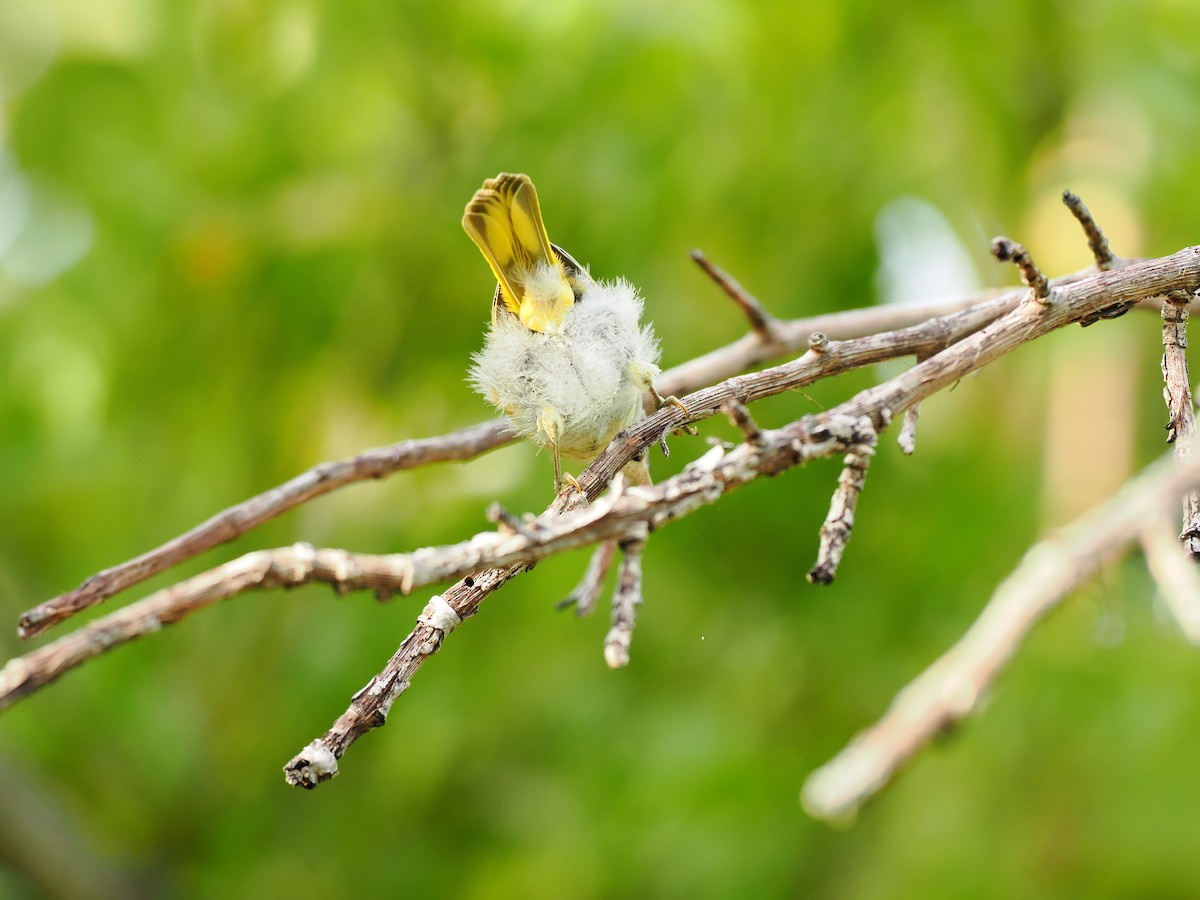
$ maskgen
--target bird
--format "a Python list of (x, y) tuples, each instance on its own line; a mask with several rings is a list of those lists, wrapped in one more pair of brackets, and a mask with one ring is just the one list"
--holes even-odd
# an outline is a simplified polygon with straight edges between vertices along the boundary
[[(643, 392), (650, 393), (658, 407), (668, 402), (684, 408), (676, 398), (661, 398), (653, 383), (659, 371), (660, 347), (651, 324), (640, 324), (644, 303), (637, 289), (625, 279), (597, 280), (565, 250), (549, 241), (534, 184), (527, 175), (503, 173), (484, 181), (468, 203), (461, 223), (488, 263), (498, 283), (492, 299), (491, 321), (482, 349), (473, 355), (468, 377), (472, 388), (509, 419), (511, 430), (551, 453), (556, 493), (566, 484), (579, 491), (576, 478), (563, 472), (562, 459), (587, 463), (596, 457), (618, 432), (644, 417)], [(633, 483), (650, 483), (644, 456), (625, 466), (625, 477)]]

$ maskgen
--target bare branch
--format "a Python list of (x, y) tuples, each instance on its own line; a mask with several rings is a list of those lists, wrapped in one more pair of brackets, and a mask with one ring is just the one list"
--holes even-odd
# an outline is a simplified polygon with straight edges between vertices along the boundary
[(623, 668), (630, 660), (629, 650), (632, 640), (637, 608), (643, 604), (641, 559), (645, 544), (645, 527), (640, 530), (641, 536), (621, 542), (622, 559), (612, 606), (612, 624), (604, 643), (604, 655), (606, 663), (611, 669)]
[(289, 784), (310, 789), (338, 774), (337, 762), (353, 742), (371, 730), (384, 724), (392, 705), (408, 688), (415, 673), (439, 649), (450, 630), (474, 614), (480, 602), (524, 569), (523, 565), (503, 569), (493, 569), (462, 580), (439, 597), (432, 610), (427, 606), (414, 629), (404, 640), (382, 671), (352, 697), (350, 706), (323, 736), (311, 742), (284, 766), (285, 778)]
[[(617, 498), (577, 512), (591, 523), (592, 540), (620, 535), (640, 536), (639, 523), (647, 523), (649, 530), (720, 498), (726, 490), (765, 474), (775, 474), (811, 458), (828, 455), (860, 442), (851, 422), (835, 418), (822, 426), (819, 434), (808, 435), (800, 422), (779, 431), (764, 432), (764, 445), (758, 448), (745, 443), (728, 452), (716, 446), (678, 475), (651, 488), (646, 486), (629, 487)], [(394, 702), (407, 688), (415, 672), (441, 645), (442, 635), (419, 623), (382, 671), (354, 696), (349, 708), (322, 737), (311, 742), (284, 767), (289, 784), (309, 788), (337, 774), (336, 762), (353, 742), (372, 729), (384, 724)], [(492, 592), (525, 569), (524, 564), (490, 568), (461, 580), (441, 595), (461, 619), (467, 619)], [(551, 521), (550, 530), (537, 532), (547, 546), (560, 540), (563, 548), (581, 541), (582, 534), (550, 536), (555, 524), (563, 525), (562, 495), (540, 521)], [(669, 407), (656, 415), (669, 415)]]
[(845, 457), (844, 466), (826, 518), (820, 530), (817, 561), (807, 574), (809, 583), (827, 585), (832, 583), (853, 528), (857, 501), (863, 489), (868, 468), (875, 451), (876, 435), (869, 419), (864, 418), (858, 426), (865, 439), (850, 450)]
[(1024, 246), (1004, 237), (998, 237), (993, 240), (991, 248), (993, 256), (1000, 262), (1013, 262), (1018, 268), (1025, 284), (1031, 288), (1035, 300), (1044, 305), (1049, 300), (1049, 283), (1046, 277), (1038, 268)]
[(49, 644), (9, 661), (0, 671), (0, 709), (5, 708), (87, 660), (114, 647), (177, 622), (196, 611), (251, 590), (290, 587), (314, 581), (332, 584), (339, 593), (367, 589), (385, 595), (412, 590), (412, 570), (402, 558), (350, 553), (344, 550), (320, 549), (301, 542), (295, 546), (253, 552), (153, 594), (109, 614)]
[(585, 616), (591, 613), (599, 596), (616, 550), (617, 540), (609, 539), (600, 543), (589, 560), (589, 564), (583, 578), (573, 591), (556, 605), (559, 610), (575, 607), (577, 616)]
[[(306, 544), (251, 553), (122, 608), (42, 648), (10, 661), (0, 673), (0, 710), (97, 654), (177, 621), (202, 608), (253, 589), (289, 587), (313, 581), (329, 582), (340, 592), (369, 588), (383, 597), (459, 577), (460, 586), (474, 590), (483, 581), (502, 583), (530, 563), (566, 551), (610, 539), (627, 540), (644, 536), (646, 526), (655, 527), (716, 501), (723, 493), (764, 474), (776, 474), (810, 459), (845, 450), (863, 440), (851, 423), (835, 421), (813, 435), (800, 423), (764, 435), (761, 446), (743, 445), (727, 455), (720, 447), (688, 466), (682, 473), (655, 486), (615, 490), (589, 506), (569, 510), (565, 492), (545, 514), (517, 530), (486, 531), (458, 544), (418, 549), (410, 553), (374, 555), (315, 548)], [(470, 594), (476, 604), (484, 595)]]
[[(759, 448), (744, 443), (729, 453), (716, 446), (677, 476), (652, 489), (674, 493), (681, 483), (706, 470), (722, 473), (695, 493), (679, 492), (682, 504), (719, 497), (740, 475), (749, 479), (777, 471), (764, 457), (776, 458), (775, 438), (790, 434), (789, 447), (807, 457), (862, 443), (854, 434), (855, 423), (866, 415), (878, 431), (890, 421), (893, 410), (901, 410), (951, 384), (1021, 344), (1079, 319), (1115, 301), (1138, 300), (1200, 285), (1200, 247), (1192, 247), (1165, 258), (1133, 264), (1120, 270), (1055, 283), (1062, 293), (1061, 302), (1034, 312), (1027, 306), (1013, 308), (1013, 295), (996, 299), (997, 309), (986, 304), (887, 335), (830, 344), (826, 353), (808, 353), (793, 362), (729, 381), (687, 397), (686, 406), (694, 419), (719, 409), (730, 399), (746, 402), (764, 394), (768, 384), (789, 383), (792, 387), (822, 370), (827, 356), (840, 362), (839, 370), (880, 350), (873, 342), (907, 346), (910, 353), (932, 352), (933, 356), (890, 381), (867, 390), (826, 413), (808, 417), (776, 432), (764, 432), (767, 445)], [(408, 666), (407, 646), (424, 639), (414, 631), (385, 669), (325, 736), (309, 746), (339, 759), (351, 742), (382, 722), (401, 691), (389, 692), (378, 688), (392, 683), (424, 661)], [(682, 413), (669, 405), (621, 433), (577, 479), (588, 498), (595, 498), (629, 459), (656, 441), (663, 432), (679, 424)], [(489, 569), (472, 580), (472, 612), (487, 595), (520, 569)], [(627, 504), (647, 489), (627, 490), (622, 502)], [(288, 765), (308, 766), (305, 750)], [(466, 589), (461, 581), (445, 595)], [(805, 440), (824, 442), (820, 450)]]
[(857, 808), (885, 785), (900, 766), (926, 742), (974, 710), (986, 691), (1037, 622), (1113, 555), (1127, 548), (1181, 493), (1200, 483), (1200, 460), (1189, 460), (1183, 467), (1163, 458), (1123, 487), (1112, 499), (1029, 550), (1015, 571), (997, 589), (981, 615), (953, 647), (897, 695), (888, 711), (877, 723), (855, 737), (839, 755), (809, 777), (801, 795), (803, 805), (814, 817), (836, 820), (853, 814)]
[(721, 408), (730, 420), (743, 434), (747, 442), (753, 445), (761, 444), (762, 433), (752, 417), (747, 407), (736, 400), (731, 400)]
[(506, 532), (512, 534), (519, 534), (526, 537), (531, 537), (532, 533), (524, 522), (509, 511), (501, 503), (493, 503), (488, 508), (486, 517), (489, 521), (498, 525)]
[[(1181, 462), (1189, 460), (1194, 452), (1196, 424), (1186, 351), (1189, 294), (1184, 291), (1172, 291), (1165, 296), (1162, 311), (1162, 335), (1164, 350), (1161, 366), (1164, 380), (1163, 396), (1168, 409), (1167, 442), (1174, 444), (1174, 457)], [(1193, 559), (1200, 559), (1200, 493), (1193, 491), (1183, 496), (1183, 524), (1180, 540)]]
[(905, 455), (912, 455), (916, 448), (916, 432), (920, 411), (920, 403), (915, 403), (904, 412), (900, 433), (897, 438), (898, 446)]
[[(1139, 300), (1200, 283), (1200, 248), (1188, 248), (1172, 256), (1131, 265), (1129, 270), (1062, 280), (1055, 285), (1068, 288), (1061, 304), (1044, 315), (1033, 317), (1014, 311), (1022, 295), (1009, 293), (984, 304), (905, 330), (909, 333), (930, 331), (927, 352), (943, 345), (944, 350), (890, 382), (864, 392), (812, 422), (811, 434), (829, 437), (838, 422), (852, 421), (869, 410), (902, 410), (1023, 342), (1105, 306), (1111, 298)], [(408, 636), (386, 668), (355, 698), (348, 710), (323, 737), (313, 742), (286, 767), (293, 784), (292, 771), (307, 771), (320, 760), (339, 759), (356, 738), (384, 722), (394, 700), (407, 688), (408, 679), (427, 656), (413, 657), (411, 646), (424, 646), (427, 637), (419, 628)], [(578, 479), (589, 497), (595, 497), (629, 459), (652, 443), (679, 418), (679, 410), (667, 406), (619, 435)], [(488, 570), (453, 586), (444, 596), (470, 593), (455, 609), (471, 615), (486, 596), (520, 571), (520, 567)], [(714, 392), (708, 408), (719, 408), (733, 390), (729, 387)], [(713, 455), (724, 456), (724, 449), (717, 446), (692, 466), (712, 465)], [(959, 335), (977, 335), (988, 323), (987, 340), (969, 341)], [(701, 391), (687, 401), (688, 410), (701, 410)], [(691, 371), (703, 371), (709, 363), (693, 361)], [(754, 449), (744, 443), (729, 455)]]
[[(669, 405), (623, 432), (578, 479), (587, 498), (594, 501), (623, 465), (673, 427), (717, 413), (729, 402), (743, 403), (809, 383), (827, 375), (901, 355), (932, 354), (908, 371), (826, 412), (809, 416), (780, 429), (761, 431), (761, 442), (711, 450), (680, 473), (656, 486), (633, 488), (585, 508), (567, 511), (581, 496), (559, 496), (547, 512), (513, 533), (486, 533), (461, 544), (381, 557), (353, 555), (354, 566), (329, 558), (330, 583), (388, 593), (461, 576), (440, 598), (458, 620), (466, 620), (489, 594), (538, 558), (591, 543), (636, 536), (638, 527), (654, 528), (712, 502), (728, 490), (761, 476), (777, 474), (812, 458), (845, 452), (869, 441), (890, 422), (894, 411), (903, 410), (1030, 340), (1116, 302), (1131, 302), (1200, 284), (1200, 248), (1190, 248), (1170, 257), (1136, 264), (1122, 270), (1056, 282), (1056, 302), (1051, 306), (1017, 305), (1017, 295), (1010, 294), (912, 327), (846, 341), (831, 341), (786, 364), (734, 378), (687, 396), (683, 410)], [(311, 743), (288, 767), (290, 780), (310, 786), (336, 773), (336, 761), (356, 738), (382, 723), (418, 668), (440, 647), (446, 631), (424, 616), (382, 672), (365, 687), (325, 736)], [(41, 661), (42, 683), (83, 660), (64, 653), (67, 646), (87, 657), (135, 635), (177, 620), (194, 607), (167, 596), (185, 585), (201, 606), (235, 593), (228, 584), (232, 570), (221, 567), (199, 578), (226, 579), (219, 592), (199, 590), (193, 579), (108, 616), (48, 647), (7, 664), (0, 679), (6, 703), (36, 687), (27, 676), (38, 653), (60, 648)], [(256, 561), (280, 580), (250, 573), (248, 586), (293, 583), (286, 575), (302, 562), (269, 553)], [(141, 624), (122, 630), (122, 613)], [(311, 551), (320, 566), (326, 551)], [(273, 566), (282, 563), (285, 573), (280, 577)]]
[[(365, 452), (347, 460), (322, 463), (279, 486), (222, 511), (195, 528), (142, 555), (95, 574), (77, 588), (42, 603), (22, 615), (19, 632), (23, 638), (34, 638), (59, 622), (161, 572), (235, 538), (307, 501), (362, 480), (381, 479), (402, 470), (436, 462), (467, 460), (514, 440), (504, 419), (497, 419), (439, 437), (406, 441)], [(665, 394), (684, 394), (805, 346), (814, 327), (849, 340), (889, 329), (909, 327), (935, 316), (977, 309), (986, 317), (995, 317), (1020, 301), (1020, 293), (1010, 292), (922, 306), (882, 307), (834, 313), (772, 324), (778, 341), (767, 346), (753, 334), (662, 373), (656, 385)]]
[(283, 484), (229, 508), (182, 535), (142, 555), (91, 576), (80, 587), (45, 602), (21, 615), (19, 633), (24, 639), (37, 636), (64, 619), (169, 568), (243, 534), (257, 526), (323, 494), (359, 481), (384, 478), (398, 471), (442, 461), (465, 460), (514, 439), (502, 418), (439, 437), (401, 442), (385, 447), (372, 449), (348, 459), (319, 464)]
[[(1017, 306), (1026, 294), (1024, 290), (989, 291), (968, 300), (916, 306), (902, 305), (880, 306), (790, 320), (776, 320), (774, 331), (777, 343), (767, 346), (753, 333), (720, 348), (680, 364), (664, 372), (655, 383), (661, 393), (681, 396), (756, 367), (771, 360), (808, 349), (810, 336), (819, 333), (843, 340), (855, 339), (891, 330), (899, 330), (920, 325), (934, 319), (940, 320), (973, 310), (983, 318), (994, 318)], [(1077, 276), (1069, 276), (1064, 283)]]
[[(34, 665), (35, 678), (0, 684), (0, 709), (7, 695), (23, 696), (97, 653), (157, 629), (162, 622), (178, 620), (193, 611), (250, 588), (274, 584), (263, 576), (243, 582), (242, 568), (291, 571), (291, 548), (253, 553), (138, 602), (50, 645), (61, 649), (47, 656), (38, 651), (20, 658)], [(426, 548), (410, 554), (383, 556), (352, 554), (357, 570), (374, 572), (375, 582), (358, 584), (333, 580), (347, 590), (367, 586), (382, 596), (393, 592), (408, 593), (411, 589), (452, 578), (462, 578), (489, 566), (500, 568), (521, 567), (546, 555), (607, 539), (627, 536), (626, 525), (609, 523), (609, 531), (584, 529), (573, 536), (557, 529), (565, 544), (541, 540), (551, 534), (538, 521), (527, 525), (510, 517), (505, 534), (487, 533), (450, 548)], [(991, 319), (991, 309), (974, 308), (896, 332), (833, 343), (822, 354), (809, 353), (790, 363), (737, 378), (688, 397), (686, 407), (694, 420), (715, 414), (729, 401), (738, 398), (755, 399), (812, 382), (823, 375), (926, 349), (935, 335), (966, 333)], [(595, 477), (596, 462), (581, 476), (587, 499), (594, 499), (612, 480), (623, 465), (664, 432), (681, 424), (682, 410), (670, 404), (635, 427), (645, 444), (623, 446), (624, 458), (609, 450), (599, 458), (618, 462), (617, 468), (603, 482)], [(557, 516), (585, 498), (565, 491), (542, 518)], [(336, 567), (319, 567), (310, 572), (310, 579), (325, 580), (324, 571), (342, 572)], [(104, 632), (111, 627), (113, 639), (96, 642), (91, 638), (96, 629)], [(131, 609), (152, 611), (150, 615), (126, 612)], [(43, 659), (56, 661), (42, 672)], [(831, 431), (822, 424), (821, 433), (828, 435)], [(697, 406), (691, 403), (696, 397), (704, 402)]]
[[(916, 448), (916, 431), (920, 414), (920, 402), (916, 402), (907, 408), (904, 413), (900, 432), (897, 438), (897, 444), (904, 455), (912, 455)], [(923, 362), (928, 355), (918, 355), (917, 362)]]
[(762, 343), (769, 346), (779, 343), (776, 334), (776, 321), (757, 298), (748, 293), (738, 282), (714, 264), (699, 250), (695, 249), (689, 255), (701, 268), (739, 307), (746, 316), (754, 333)]
[(1104, 271), (1114, 267), (1117, 259), (1110, 249), (1108, 241), (1101, 229), (1080, 197), (1067, 189), (1063, 194), (1063, 201), (1079, 222), (1088, 240), (1089, 248), (1092, 252), (1098, 269)]

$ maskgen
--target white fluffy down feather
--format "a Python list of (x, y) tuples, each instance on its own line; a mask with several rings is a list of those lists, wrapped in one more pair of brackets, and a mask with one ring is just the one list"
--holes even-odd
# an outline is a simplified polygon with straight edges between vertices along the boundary
[(498, 315), (482, 350), (474, 355), (469, 377), (474, 388), (509, 418), (515, 431), (546, 448), (557, 442), (562, 456), (588, 461), (599, 453), (617, 432), (643, 416), (642, 395), (658, 372), (659, 347), (651, 326), (638, 326), (643, 304), (635, 288), (623, 279), (611, 282), (592, 283), (564, 316), (560, 333), (533, 332), (512, 315)]

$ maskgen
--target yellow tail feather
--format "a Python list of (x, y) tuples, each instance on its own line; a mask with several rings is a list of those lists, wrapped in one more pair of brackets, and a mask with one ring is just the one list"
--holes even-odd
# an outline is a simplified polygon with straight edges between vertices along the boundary
[[(556, 323), (573, 301), (565, 271), (549, 240), (542, 218), (534, 184), (526, 175), (503, 173), (495, 178), (486, 180), (467, 205), (463, 219), (463, 227), (482, 252), (500, 285), (504, 305), (534, 330), (541, 330), (550, 323)], [(562, 277), (562, 286), (551, 296), (530, 296), (530, 281), (545, 265), (557, 269)], [(544, 286), (534, 294), (545, 294)]]

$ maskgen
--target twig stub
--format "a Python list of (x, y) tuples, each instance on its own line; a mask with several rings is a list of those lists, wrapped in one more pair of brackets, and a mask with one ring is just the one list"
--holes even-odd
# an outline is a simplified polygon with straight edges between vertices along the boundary
[(904, 455), (912, 455), (916, 448), (916, 433), (920, 412), (920, 403), (915, 403), (906, 410), (903, 417), (901, 429), (897, 439), (897, 443)]
[(832, 583), (853, 528), (856, 505), (865, 483), (866, 474), (875, 449), (876, 436), (868, 418), (864, 419), (860, 424), (863, 433), (859, 443), (852, 447), (845, 457), (844, 466), (825, 521), (821, 528), (817, 561), (807, 574), (807, 580), (814, 584), (827, 585)]
[(1064, 190), (1062, 199), (1064, 203), (1079, 222), (1088, 240), (1088, 246), (1092, 253), (1097, 266), (1102, 271), (1106, 271), (1112, 268), (1116, 259), (1110, 248), (1107, 238), (1080, 197), (1069, 190)]
[(590, 614), (593, 610), (614, 557), (617, 543), (616, 539), (610, 539), (601, 543), (593, 553), (583, 579), (569, 595), (556, 605), (559, 610), (575, 607), (576, 615), (581, 617)]
[(1045, 306), (1049, 299), (1049, 283), (1047, 278), (1038, 268), (1024, 246), (1003, 236), (992, 239), (991, 250), (994, 257), (1001, 262), (1012, 262), (1018, 267), (1023, 281), (1032, 290), (1034, 299)]
[[(1195, 451), (1196, 420), (1187, 357), (1188, 342), (1186, 333), (1191, 295), (1185, 291), (1172, 291), (1165, 296), (1161, 312), (1163, 322), (1162, 329), (1163, 352), (1161, 368), (1164, 381), (1163, 396), (1168, 411), (1167, 442), (1174, 444), (1174, 458), (1181, 464), (1190, 460)], [(1200, 559), (1200, 493), (1194, 490), (1182, 495), (1182, 525), (1180, 540), (1184, 548), (1193, 559)]]
[(643, 603), (641, 559), (645, 544), (646, 529), (642, 528), (638, 537), (621, 542), (622, 556), (612, 607), (612, 623), (604, 644), (604, 655), (606, 663), (612, 670), (628, 665), (637, 609)]

